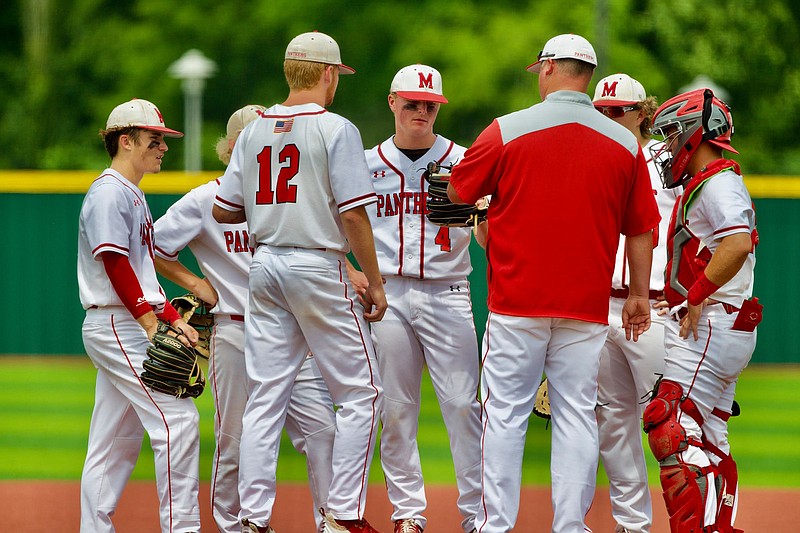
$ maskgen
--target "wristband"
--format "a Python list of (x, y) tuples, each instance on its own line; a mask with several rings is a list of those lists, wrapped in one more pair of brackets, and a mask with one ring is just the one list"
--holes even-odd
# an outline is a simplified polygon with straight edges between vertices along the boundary
[(168, 300), (165, 304), (164, 309), (162, 313), (157, 314), (157, 318), (170, 324), (171, 326), (177, 320), (183, 318), (172, 305)]
[(704, 271), (688, 291), (687, 300), (690, 305), (696, 306), (701, 304), (705, 299), (709, 297), (721, 287), (713, 283), (706, 276)]

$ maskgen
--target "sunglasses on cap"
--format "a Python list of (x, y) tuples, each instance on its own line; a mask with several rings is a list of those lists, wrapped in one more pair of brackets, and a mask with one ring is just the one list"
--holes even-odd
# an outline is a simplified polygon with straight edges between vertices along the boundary
[(595, 108), (597, 111), (610, 118), (619, 118), (623, 116), (627, 112), (637, 110), (640, 108), (637, 106), (596, 106)]

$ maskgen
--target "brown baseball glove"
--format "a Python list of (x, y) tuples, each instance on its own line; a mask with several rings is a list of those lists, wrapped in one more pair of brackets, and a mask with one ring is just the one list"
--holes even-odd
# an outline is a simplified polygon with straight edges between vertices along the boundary
[(198, 332), (199, 338), (195, 346), (198, 355), (209, 360), (210, 352), (210, 341), (214, 324), (214, 315), (208, 310), (210, 306), (196, 296), (192, 292), (188, 294), (174, 298), (170, 302), (186, 323), (193, 327)]
[(537, 390), (533, 410), (534, 414), (548, 420), (551, 418), (551, 414), (550, 403), (548, 393), (548, 382), (546, 377), (540, 384)]

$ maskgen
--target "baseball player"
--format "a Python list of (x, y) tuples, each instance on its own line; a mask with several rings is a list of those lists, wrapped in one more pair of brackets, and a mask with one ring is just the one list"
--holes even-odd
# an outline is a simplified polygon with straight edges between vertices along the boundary
[(616, 533), (649, 533), (652, 522), (652, 507), (641, 435), (640, 421), (644, 404), (664, 366), (664, 318), (655, 307), (659, 299), (663, 300), (663, 274), (666, 263), (666, 240), (670, 214), (679, 193), (674, 189), (664, 189), (649, 150), (660, 143), (651, 138), (650, 130), (657, 105), (655, 98), (647, 96), (644, 87), (635, 79), (622, 73), (609, 76), (599, 81), (595, 90), (593, 104), (598, 111), (626, 127), (635, 135), (646, 157), (651, 183), (661, 218), (655, 238), (649, 288), (651, 327), (636, 343), (628, 342), (621, 327), (621, 310), (629, 294), (629, 278), (624, 236), (620, 242), (616, 256), (609, 306), (608, 334), (601, 353), (598, 381), (598, 403), (596, 411), (599, 434), (600, 455), (609, 480), (609, 488)]
[[(249, 396), (243, 417), (239, 486), (242, 519), (247, 531), (268, 531), (275, 491), (275, 470), (280, 437), (293, 384), (310, 348), (337, 408), (332, 481), (328, 495), (325, 531), (373, 532), (373, 528), (363, 519), (370, 462), (373, 453), (382, 396), (381, 385), (367, 321), (380, 321), (387, 307), (366, 206), (376, 200), (357, 128), (350, 121), (326, 110), (335, 95), (340, 73), (354, 72), (342, 64), (338, 44), (326, 34), (311, 32), (294, 37), (286, 49), (284, 71), (290, 90), (286, 100), (265, 110), (263, 118), (249, 124), (240, 134), (213, 206), (213, 216), (220, 223), (248, 222), (251, 240), (256, 248), (250, 269), (249, 296), (245, 319), (245, 362), (249, 383)], [(345, 255), (351, 248), (369, 283), (363, 297), (367, 307), (358, 311), (355, 292), (347, 277)]]
[(670, 307), (665, 326), (666, 359), (663, 378), (657, 386), (656, 395), (644, 410), (643, 422), (652, 452), (660, 465), (660, 477), (672, 532), (711, 531), (722, 533), (741, 532), (733, 527), (738, 497), (738, 473), (729, 445), (727, 422), (733, 411), (733, 402), (737, 379), (750, 360), (756, 344), (756, 327), (761, 319), (761, 306), (752, 296), (755, 250), (758, 239), (753, 205), (736, 162), (722, 158), (723, 150), (739, 153), (732, 147), (733, 120), (728, 106), (707, 89), (699, 89), (670, 98), (655, 112), (653, 131), (664, 137), (665, 144), (653, 151), (665, 188), (685, 187), (673, 210), (668, 239), (665, 296)]
[[(239, 447), (242, 431), (242, 416), (247, 399), (247, 379), (244, 356), (244, 317), (248, 286), (248, 272), (252, 257), (247, 224), (218, 224), (210, 213), (219, 187), (219, 180), (213, 180), (185, 194), (154, 225), (158, 245), (156, 249), (156, 267), (159, 273), (193, 293), (213, 307), (215, 321), (209, 364), (209, 374), (216, 409), (215, 426), (216, 449), (212, 467), (211, 505), (214, 518), (220, 531), (231, 533), (241, 533), (239, 497), (238, 493)], [(309, 480), (317, 525), (322, 526), (322, 517), (316, 510), (327, 505), (327, 494), (331, 479), (332, 452), (335, 427), (333, 404), (314, 358), (307, 356), (292, 388), (286, 423), (287, 432), (296, 449), (307, 456)], [(229, 162), (232, 149), (242, 129), (266, 110), (263, 106), (249, 105), (236, 111), (228, 120), (226, 136), (221, 138), (216, 148), (223, 163)], [(191, 249), (205, 278), (198, 277), (178, 261), (178, 253), (187, 246)]]
[(394, 116), (395, 134), (365, 153), (378, 200), (367, 209), (373, 227), (380, 271), (385, 280), (386, 294), (393, 304), (382, 320), (371, 327), (384, 389), (380, 458), (392, 507), (396, 533), (420, 533), (426, 525), (424, 513), (426, 502), (417, 442), (422, 368), (427, 364), (448, 432), (459, 492), (458, 506), (463, 518), (462, 526), (465, 531), (472, 531), (480, 500), (480, 406), (477, 399), (479, 360), (467, 277), (471, 270), (469, 251), (471, 228), (438, 227), (425, 218), (426, 183), (422, 175), (428, 163), (453, 164), (463, 157), (464, 148), (432, 131), (441, 104), (448, 103), (442, 92), (442, 78), (437, 69), (418, 64), (400, 68), (391, 83), (388, 104)]
[(114, 532), (112, 518), (120, 496), (137, 461), (145, 430), (149, 436), (154, 455), (162, 532), (176, 533), (200, 531), (198, 463), (199, 455), (198, 413), (192, 400), (150, 390), (141, 381), (146, 351), (157, 328), (157, 318), (167, 321), (183, 333), (178, 337), (186, 345), (197, 341), (197, 332), (185, 323), (167, 301), (157, 279), (153, 261), (154, 247), (152, 218), (145, 196), (139, 187), (144, 174), (159, 172), (167, 147), (164, 137), (182, 137), (182, 133), (166, 127), (161, 112), (147, 100), (135, 99), (114, 107), (101, 134), (112, 163), (91, 185), (82, 204), (80, 215), (77, 271), (81, 303), (86, 312), (82, 333), (86, 352), (98, 370), (94, 406), (89, 434), (87, 454), (81, 480), (81, 531), (85, 533)]
[(630, 294), (621, 311), (626, 335), (636, 340), (649, 327), (648, 283), (652, 251), (652, 231), (659, 219), (643, 154), (632, 133), (596, 111), (586, 92), (596, 64), (595, 53), (589, 41), (572, 34), (552, 37), (529, 70), (537, 74), (542, 103), (497, 119), (483, 131), (452, 173), (448, 192), (453, 202), (472, 203), (489, 194), (487, 255), (490, 311), (484, 338), (481, 382), (482, 416), (482, 503), (476, 521), (478, 533), (508, 532), (514, 527), (518, 512), (522, 462), (527, 426), (542, 373), (547, 373), (552, 416), (551, 478), (554, 517), (552, 531), (560, 533), (583, 533), (589, 530), (583, 521), (594, 497), (599, 449), (595, 413), (600, 352), (606, 336), (610, 285), (619, 234), (624, 234), (630, 267)]

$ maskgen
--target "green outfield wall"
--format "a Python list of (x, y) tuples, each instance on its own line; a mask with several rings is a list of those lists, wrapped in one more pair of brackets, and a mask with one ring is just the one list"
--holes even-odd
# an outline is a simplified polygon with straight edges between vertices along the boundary
[[(0, 322), (0, 354), (84, 354), (80, 332), (84, 313), (79, 303), (76, 273), (78, 215), (84, 193), (97, 174), (84, 172), (0, 172), (0, 200), (2, 267), (0, 286), (7, 318)], [(800, 240), (795, 232), (800, 226), (800, 177), (758, 176), (745, 179), (756, 206), (761, 241), (757, 253), (755, 293), (765, 306), (764, 320), (758, 331), (758, 343), (753, 362), (800, 363), (800, 308), (795, 304), (800, 299), (800, 279), (794, 277), (800, 273)], [(145, 177), (143, 184), (153, 215), (156, 219), (187, 190), (218, 176), (213, 173), (166, 173)], [(486, 301), (485, 260), (482, 249), (473, 243), (472, 254), (474, 269), (471, 279), (474, 312), (478, 333), (482, 334), (487, 314)], [(178, 287), (164, 280), (164, 288), (170, 297), (183, 293)], [(197, 268), (191, 254), (185, 251), (180, 259), (191, 268)]]

